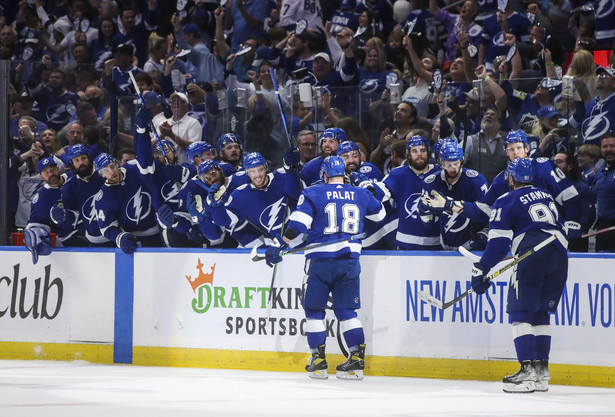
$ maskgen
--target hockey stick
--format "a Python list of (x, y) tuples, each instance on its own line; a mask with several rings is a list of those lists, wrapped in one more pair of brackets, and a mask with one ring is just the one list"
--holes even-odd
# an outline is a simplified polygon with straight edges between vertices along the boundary
[[(157, 142), (161, 149), (168, 166), (170, 163), (168, 159), (163, 145), (156, 129), (154, 125), (153, 126), (153, 121), (149, 121), (150, 127), (154, 134), (156, 138)], [(128, 73), (134, 88), (140, 100), (141, 104), (145, 107), (146, 105), (136, 81), (131, 70)]]
[[(469, 259), (474, 263), (480, 261), (481, 257), (471, 252), (463, 246), (459, 246), (458, 251), (465, 257)], [(505, 257), (507, 258), (502, 259), (502, 261), (508, 260), (514, 258), (511, 256)]]
[(281, 116), (289, 146), (292, 146), (292, 139), (287, 125), (287, 121), (283, 110), (282, 103), (274, 70), (275, 69), (271, 68), (269, 70), (272, 80), (274, 87), (276, 97)]
[[(514, 260), (487, 277), (486, 280), (491, 281), (503, 273), (519, 263), (526, 258), (549, 244), (555, 240), (558, 237), (554, 234), (538, 244)], [(421, 300), (438, 308), (443, 310), (453, 305), (475, 291), (471, 288), (466, 291), (453, 299), (452, 301), (444, 302), (436, 298), (423, 290), (417, 291), (417, 295)]]
[(582, 239), (586, 238), (599, 234), (615, 230), (615, 226), (612, 226), (610, 227), (582, 235), (581, 237)]
[[(283, 251), (279, 254), (282, 256), (289, 254), (300, 252), (326, 246), (345, 242), (350, 241), (354, 241), (362, 239), (367, 235), (365, 233), (361, 233), (344, 239), (329, 242), (315, 243), (304, 247), (300, 247)], [(266, 259), (266, 256), (258, 255), (257, 251), (259, 247), (254, 247), (251, 252), (251, 261), (256, 262), (261, 261)]]

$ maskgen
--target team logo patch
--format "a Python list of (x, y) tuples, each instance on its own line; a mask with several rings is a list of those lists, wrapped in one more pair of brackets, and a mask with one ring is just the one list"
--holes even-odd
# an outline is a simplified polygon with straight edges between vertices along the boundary
[(436, 177), (436, 175), (434, 174), (432, 174), (430, 175), (424, 179), (424, 182), (428, 184), (431, 183), (433, 183)]
[(359, 172), (364, 173), (368, 173), (372, 171), (372, 167), (364, 165), (359, 168)]
[(466, 169), (465, 172), (468, 177), (473, 178), (478, 176), (478, 172), (474, 170)]

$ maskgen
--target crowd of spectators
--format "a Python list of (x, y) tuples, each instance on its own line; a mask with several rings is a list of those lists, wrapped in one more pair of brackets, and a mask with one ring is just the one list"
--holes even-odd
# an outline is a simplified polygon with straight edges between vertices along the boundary
[[(454, 138), (464, 153), (464, 165), (483, 174), (489, 184), (507, 163), (503, 141), (509, 131), (520, 129), (527, 137), (530, 157), (553, 159), (571, 181), (587, 184), (586, 198), (597, 200), (597, 224), (602, 228), (615, 225), (614, 189), (615, 73), (612, 61), (599, 67), (595, 62), (594, 50), (612, 50), (615, 39), (615, 10), (604, 7), (604, 1), (468, 0), (460, 4), (444, 0), (232, 0), (225, 1), (191, 0), (69, 0), (63, 1), (23, 0), (16, 2), (1, 1), (0, 59), (10, 60), (9, 197), (4, 209), (8, 211), (11, 231), (28, 226), (32, 201), (49, 182), (40, 171), (58, 165), (61, 174), (74, 167), (74, 145), (84, 145), (91, 163), (102, 152), (123, 164), (137, 156), (135, 117), (140, 104), (132, 76), (144, 103), (152, 112), (151, 148), (161, 156), (173, 153), (175, 159), (164, 163), (192, 167), (194, 176), (199, 163), (187, 153), (192, 143), (207, 142), (213, 156), (241, 171), (241, 153), (260, 152), (271, 169), (283, 167), (285, 149), (296, 140), (301, 153), (300, 168), (323, 151), (321, 135), (327, 128), (342, 128), (348, 139), (356, 143), (362, 158), (385, 176), (396, 166), (408, 163), (404, 143), (416, 135), (426, 138), (432, 150), (440, 138)], [(236, 156), (222, 138), (232, 133)], [(54, 163), (39, 164), (51, 155)]]

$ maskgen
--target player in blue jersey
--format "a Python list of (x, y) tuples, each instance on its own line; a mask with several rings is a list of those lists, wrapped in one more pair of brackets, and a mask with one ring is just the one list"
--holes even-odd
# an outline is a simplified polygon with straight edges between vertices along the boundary
[(307, 280), (304, 281), (302, 299), (307, 321), (307, 340), (312, 354), (305, 369), (312, 378), (323, 379), (328, 377), (325, 350), (326, 330), (324, 321), (328, 298), (331, 292), (333, 301), (332, 306), (350, 353), (347, 361), (337, 366), (337, 377), (341, 379), (363, 379), (365, 342), (362, 325), (355, 312), (360, 306), (360, 263), (361, 243), (357, 241), (338, 241), (363, 232), (363, 220), (368, 216), (376, 221), (383, 219), (385, 214), (384, 209), (368, 190), (344, 184), (345, 163), (339, 156), (331, 156), (324, 159), (321, 170), (322, 182), (304, 190), (300, 198), (296, 211), (292, 213), (281, 246), (270, 246), (266, 253), (268, 266), (282, 261), (280, 251), (297, 236), (307, 234), (307, 244), (332, 242), (331, 244), (305, 251)]
[[(488, 186), (487, 182), (483, 175), (473, 170), (462, 168), (463, 158), (463, 151), (456, 141), (449, 141), (444, 143), (439, 152), (439, 157), (442, 170), (425, 178), (425, 193), (419, 206), (420, 211), (424, 206), (423, 200), (427, 199), (428, 193), (438, 193), (457, 200), (471, 201), (477, 201), (487, 192)], [(483, 236), (486, 243), (486, 232), (479, 232), (486, 224), (476, 224), (462, 214), (456, 213), (448, 213), (438, 210), (436, 219), (439, 223), (441, 244), (445, 250), (455, 250), (460, 246), (478, 250), (483, 250), (485, 242), (477, 248), (482, 239), (478, 238), (472, 243), (473, 235)]]
[(50, 212), (53, 206), (59, 201), (61, 201), (61, 187), (68, 179), (68, 175), (60, 173), (60, 169), (57, 164), (57, 160), (53, 157), (48, 157), (38, 161), (38, 167), (39, 175), (45, 182), (32, 201), (30, 215), (26, 229), (37, 228), (44, 229), (47, 235), (55, 232), (57, 236), (58, 246), (88, 246), (84, 238), (81, 221), (77, 219), (77, 227), (62, 228), (51, 221)]
[(394, 169), (384, 178), (382, 182), (376, 183), (376, 190), (381, 190), (376, 194), (385, 201), (393, 198), (397, 207), (398, 217), (391, 220), (392, 228), (397, 230), (396, 239), (396, 244), (399, 249), (408, 250), (441, 250), (438, 225), (429, 216), (421, 218), (418, 207), (424, 187), (424, 179), (440, 170), (436, 166), (428, 163), (430, 157), (429, 150), (429, 142), (423, 136), (415, 135), (409, 139), (406, 146), (407, 164)]
[(153, 175), (153, 166), (143, 168), (139, 163), (133, 164), (126, 164), (120, 167), (116, 159), (109, 154), (101, 153), (94, 161), (95, 169), (106, 180), (95, 199), (95, 205), (99, 227), (104, 236), (113, 242), (126, 253), (133, 253), (137, 246), (160, 246), (160, 237), (153, 203), (156, 199), (152, 192), (153, 184), (153, 178), (146, 178)]
[[(206, 159), (198, 166), (198, 177), (191, 179), (178, 195), (180, 205), (174, 213), (161, 213), (162, 207), (158, 212), (159, 222), (163, 228), (173, 228), (180, 232), (190, 234), (191, 228), (197, 227), (206, 239), (207, 247), (236, 247), (238, 242), (241, 246), (250, 247), (260, 242), (261, 232), (249, 224), (243, 223), (228, 231), (224, 228), (213, 223), (208, 198), (211, 185), (216, 184), (220, 187), (216, 192), (217, 197), (224, 203), (236, 188), (249, 182), (248, 176), (243, 172), (227, 177), (220, 166), (220, 162), (210, 159)], [(229, 234), (232, 238), (228, 239)]]
[(520, 158), (509, 163), (507, 170), (507, 181), (512, 190), (498, 198), (494, 203), (489, 225), (489, 238), (485, 252), (472, 270), (472, 288), (478, 295), (487, 292), (487, 297), (492, 297), (495, 293), (490, 281), (485, 281), (485, 277), (491, 269), (503, 259), (509, 251), (517, 258), (554, 234), (556, 240), (520, 262), (513, 270), (508, 288), (507, 311), (513, 330), (515, 348), (521, 367), (520, 371), (503, 379), (504, 391), (513, 393), (522, 392), (547, 391), (549, 378), (548, 362), (551, 344), (550, 327), (550, 314), (556, 310), (567, 279), (568, 269), (567, 242), (562, 219), (552, 197), (546, 190), (533, 186), (535, 169), (531, 160)]
[[(580, 225), (570, 219), (578, 218), (580, 210), (578, 193), (562, 171), (556, 166), (554, 162), (546, 158), (530, 159), (534, 170), (533, 179), (535, 185), (548, 191), (554, 198), (563, 218), (567, 220), (566, 228), (575, 231), (580, 229)], [(502, 171), (494, 179), (488, 191), (482, 198), (475, 202), (456, 200), (449, 197), (443, 198), (435, 196), (425, 202), (436, 211), (442, 209), (448, 212), (463, 213), (471, 220), (480, 223), (486, 223), (491, 216), (491, 207), (497, 198), (508, 192), (508, 180), (506, 171)], [(508, 132), (504, 142), (504, 148), (509, 161), (519, 158), (527, 158), (529, 148), (525, 134), (519, 130)]]
[(65, 229), (76, 229), (81, 221), (85, 230), (85, 236), (90, 246), (109, 246), (113, 244), (102, 234), (98, 225), (94, 199), (103, 184), (104, 180), (94, 168), (92, 160), (85, 145), (77, 144), (66, 148), (66, 155), (71, 164), (74, 174), (62, 187), (62, 195), (61, 202), (52, 207), (50, 213), (51, 220), (59, 227)]
[[(299, 180), (295, 170), (280, 169), (267, 174), (267, 162), (261, 154), (254, 152), (247, 155), (244, 159), (245, 174), (249, 177), (250, 183), (242, 185), (233, 191), (226, 203), (218, 193), (220, 185), (215, 183), (210, 187), (208, 198), (214, 223), (227, 229), (232, 230), (246, 221), (261, 231), (262, 237), (266, 239), (274, 235), (279, 235), (285, 219), (285, 212), (288, 206), (294, 204), (299, 197), (300, 193)], [(292, 161), (287, 158), (291, 153), (285, 153), (285, 166), (295, 166), (298, 160)], [(298, 158), (298, 152), (291, 154)]]
[(222, 167), (226, 173), (227, 168), (224, 167), (224, 164), (230, 164), (234, 169), (238, 171), (242, 169), (243, 155), (241, 143), (235, 134), (231, 133), (221, 135), (217, 143), (217, 147), (218, 157), (222, 163)]
[(324, 159), (328, 156), (335, 155), (338, 147), (341, 142), (348, 140), (346, 134), (343, 129), (335, 127), (324, 130), (320, 138), (320, 145), (321, 155), (313, 159), (306, 164), (301, 171), (301, 179), (306, 187), (314, 184), (320, 181), (320, 167)]
[[(374, 165), (368, 162), (361, 162), (361, 151), (356, 143), (349, 140), (339, 143), (336, 153), (344, 160), (345, 168), (346, 182), (356, 186), (366, 185), (383, 179), (383, 175), (379, 169)], [(389, 249), (393, 244), (392, 230), (385, 227), (386, 223), (384, 220), (380, 222), (374, 222), (368, 219), (365, 222), (365, 229), (366, 237), (363, 241), (363, 249)], [(388, 216), (395, 210), (388, 202), (384, 204)]]

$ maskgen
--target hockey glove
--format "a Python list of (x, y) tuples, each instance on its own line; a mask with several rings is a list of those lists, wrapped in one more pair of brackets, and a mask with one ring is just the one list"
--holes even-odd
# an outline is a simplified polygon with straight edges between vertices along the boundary
[(53, 222), (57, 225), (62, 225), (66, 220), (66, 211), (63, 207), (62, 203), (56, 203), (50, 210), (50, 217)]
[(126, 232), (122, 232), (117, 236), (116, 240), (116, 244), (124, 253), (129, 254), (134, 253), (137, 246), (137, 238), (131, 234)]
[(195, 223), (199, 223), (203, 221), (205, 217), (205, 214), (202, 205), (202, 199), (200, 195), (196, 195), (192, 193), (188, 193), (186, 200), (186, 206), (189, 213)]
[(435, 190), (431, 190), (431, 198), (429, 195), (425, 196), (424, 201), (425, 204), (430, 207), (432, 211), (438, 214), (445, 212), (451, 214), (453, 213), (453, 206), (457, 206), (463, 209), (463, 206), (461, 202), (455, 202), (452, 198), (448, 197), (441, 193)]
[(266, 255), (266, 264), (271, 267), (278, 263), (282, 261), (281, 252), (289, 246), (280, 238), (275, 238), (275, 244), (267, 247), (265, 255)]
[(479, 232), (478, 232), (474, 238), (470, 243), (469, 250), (472, 251), (481, 251), (485, 250), (487, 243), (488, 239), (487, 232), (483, 230)]
[(568, 239), (576, 239), (581, 238), (581, 227), (580, 223), (573, 221), (566, 221), (564, 225), (567, 235)]
[(153, 111), (148, 107), (144, 106), (140, 108), (135, 117), (135, 122), (136, 128), (138, 133), (143, 134), (149, 130), (149, 124), (153, 119)]
[(349, 175), (350, 184), (354, 186), (358, 186), (363, 183), (368, 182), (370, 182), (368, 177), (366, 175), (356, 172), (351, 172)]
[(427, 194), (423, 194), (420, 199), (418, 205), (418, 211), (420, 216), (424, 216), (433, 214), (432, 207), (428, 204), (430, 204), (430, 199), (428, 195)]
[(487, 280), (486, 273), (490, 270), (478, 262), (473, 264), (471, 283), (471, 287), (476, 294), (484, 294), (486, 290), (490, 288), (491, 284), (491, 280)]
[(209, 187), (209, 192), (208, 194), (210, 202), (210, 206), (214, 208), (220, 207), (224, 205), (224, 202), (217, 192), (218, 192), (220, 188), (219, 184), (216, 183)]
[(158, 222), (163, 229), (169, 229), (178, 226), (178, 221), (175, 216), (173, 211), (167, 204), (163, 204), (156, 213)]
[(300, 153), (298, 147), (294, 146), (291, 146), (284, 151), (283, 158), (283, 162), (285, 167), (291, 168), (297, 166), (300, 162)]

